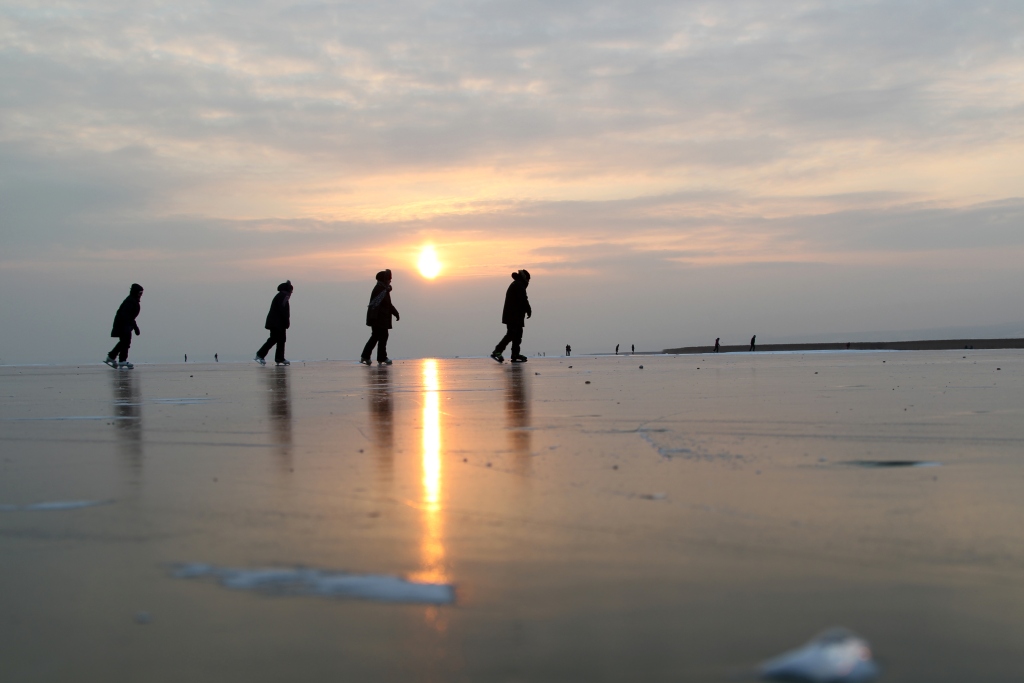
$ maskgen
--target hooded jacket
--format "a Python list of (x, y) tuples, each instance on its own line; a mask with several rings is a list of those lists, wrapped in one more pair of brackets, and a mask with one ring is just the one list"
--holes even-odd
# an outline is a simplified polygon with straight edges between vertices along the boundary
[(138, 335), (140, 331), (135, 321), (141, 310), (141, 304), (136, 292), (143, 292), (141, 286), (133, 284), (130, 295), (125, 298), (119, 307), (115, 315), (110, 336), (118, 338), (126, 336), (130, 336), (133, 331)]
[(509, 286), (506, 293), (502, 316), (502, 324), (521, 327), (525, 326), (525, 317), (532, 314), (532, 309), (529, 302), (526, 291), (529, 280), (529, 275), (522, 275), (527, 271), (520, 271), (512, 274), (513, 281)]
[(290, 280), (283, 283), (278, 286), (278, 293), (274, 298), (271, 304), (266, 320), (265, 329), (271, 330), (276, 329), (288, 329), (290, 326), (290, 307), (287, 297), (293, 290)]
[[(392, 303), (390, 292), (391, 270), (379, 271), (376, 277), (377, 281), (371, 293), (366, 316), (366, 325), (370, 327), (383, 327), (387, 329), (392, 329), (392, 316), (401, 317)], [(383, 298), (373, 307), (373, 301), (383, 292)]]

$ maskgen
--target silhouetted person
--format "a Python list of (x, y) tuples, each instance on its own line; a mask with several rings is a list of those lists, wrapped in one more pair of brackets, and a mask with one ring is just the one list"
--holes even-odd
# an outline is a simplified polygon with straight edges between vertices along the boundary
[(219, 362), (219, 357), (218, 353), (215, 353), (215, 362)]
[(619, 351), (619, 344), (616, 344), (615, 351), (615, 355), (618, 355)]
[(570, 357), (571, 355), (571, 346), (567, 344), (565, 348), (566, 353), (566, 357)]
[(387, 355), (387, 343), (389, 336), (389, 331), (392, 327), (392, 315), (396, 321), (401, 319), (399, 313), (392, 304), (390, 294), (391, 290), (392, 273), (390, 268), (376, 273), (376, 283), (371, 293), (366, 316), (366, 325), (371, 327), (372, 333), (361, 354), (360, 362), (370, 366), (370, 357), (374, 347), (377, 346), (377, 360), (379, 365), (391, 365), (392, 361)]
[(532, 317), (532, 309), (529, 302), (526, 291), (530, 281), (530, 275), (527, 270), (522, 269), (511, 275), (513, 281), (509, 286), (506, 293), (501, 322), (507, 326), (507, 332), (489, 356), (499, 363), (505, 362), (502, 353), (511, 341), (511, 362), (525, 362), (529, 359), (520, 354), (525, 318)]
[(635, 354), (635, 345), (631, 345), (631, 354)]
[(716, 338), (714, 345), (714, 353), (719, 353), (720, 351), (720, 338)]
[(754, 352), (756, 349), (756, 335), (755, 335), (751, 338), (749, 350), (750, 352)]
[(141, 298), (144, 290), (140, 284), (132, 283), (129, 295), (125, 298), (116, 312), (110, 336), (120, 339), (103, 362), (114, 368), (120, 367), (130, 369), (134, 366), (127, 361), (133, 330), (136, 336), (141, 335), (136, 319), (141, 311)]
[(265, 328), (271, 332), (267, 341), (257, 352), (254, 360), (261, 365), (266, 365), (265, 358), (271, 348), (276, 345), (275, 362), (279, 365), (291, 365), (285, 356), (286, 331), (290, 326), (290, 309), (289, 300), (294, 288), (290, 280), (279, 285), (277, 294), (272, 301), (265, 323)]
[(187, 354), (185, 354), (184, 357), (184, 362), (187, 363)]

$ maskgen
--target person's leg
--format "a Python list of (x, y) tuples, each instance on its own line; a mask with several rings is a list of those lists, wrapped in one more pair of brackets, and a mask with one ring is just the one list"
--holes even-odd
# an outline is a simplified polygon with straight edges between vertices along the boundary
[(112, 359), (116, 359), (121, 349), (122, 343), (119, 337), (118, 341), (113, 348), (108, 354), (108, 358)]
[(363, 350), (361, 356), (361, 360), (369, 360), (371, 356), (374, 346), (378, 343), (377, 328), (372, 328), (372, 333)]
[(128, 335), (120, 337), (120, 340), (118, 344), (119, 350), (119, 354), (118, 358), (119, 362), (123, 362), (127, 361), (128, 354), (131, 343), (131, 332)]
[(274, 337), (277, 345), (275, 353), (275, 363), (282, 363), (285, 359), (286, 332), (284, 329), (274, 330)]
[(377, 338), (377, 361), (380, 362), (387, 360), (387, 343), (389, 336), (389, 331), (386, 327), (382, 327), (374, 330), (374, 334)]
[(507, 331), (501, 340), (496, 346), (494, 350), (494, 354), (501, 354), (513, 339), (511, 335), (512, 326), (507, 326)]
[(523, 333), (523, 327), (518, 327), (509, 326), (508, 331), (508, 336), (511, 336), (512, 347), (511, 348), (511, 355), (513, 359), (521, 355), (521, 344)]
[(275, 339), (272, 330), (271, 335), (264, 344), (257, 352), (257, 356), (262, 359), (266, 358), (266, 357), (270, 350), (275, 344)]

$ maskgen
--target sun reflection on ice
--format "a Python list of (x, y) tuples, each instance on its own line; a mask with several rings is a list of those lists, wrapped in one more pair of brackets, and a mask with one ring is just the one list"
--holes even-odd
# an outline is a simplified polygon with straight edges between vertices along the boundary
[(414, 575), (415, 580), (445, 584), (449, 581), (445, 568), (445, 552), (441, 514), (442, 481), (440, 399), (437, 360), (425, 359), (422, 366), (422, 375), (424, 391), (423, 402), (422, 471), (422, 507), (424, 530), (421, 545), (421, 557), (422, 569)]

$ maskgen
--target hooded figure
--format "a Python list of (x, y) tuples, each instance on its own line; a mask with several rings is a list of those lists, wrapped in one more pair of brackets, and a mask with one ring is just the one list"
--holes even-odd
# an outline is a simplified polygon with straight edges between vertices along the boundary
[(278, 292), (272, 301), (265, 323), (265, 328), (271, 332), (267, 341), (257, 352), (254, 360), (261, 365), (266, 365), (265, 358), (271, 348), (276, 345), (275, 362), (279, 365), (291, 365), (285, 357), (286, 331), (290, 326), (290, 297), (294, 289), (292, 284), (289, 280), (277, 286)]
[(520, 353), (524, 326), (526, 318), (532, 317), (532, 309), (529, 302), (526, 291), (530, 281), (530, 275), (527, 270), (521, 269), (511, 275), (513, 281), (509, 286), (506, 293), (502, 316), (502, 323), (506, 325), (507, 331), (505, 335), (495, 348), (490, 357), (500, 363), (505, 361), (501, 353), (511, 341), (511, 362), (526, 362), (527, 358)]
[(137, 335), (141, 335), (136, 319), (141, 311), (141, 297), (144, 290), (140, 284), (133, 283), (130, 288), (130, 293), (123, 301), (116, 313), (110, 336), (120, 339), (103, 362), (113, 367), (124, 367), (130, 369), (134, 366), (126, 361), (131, 343), (131, 336), (133, 332)]
[(387, 357), (387, 343), (389, 336), (389, 331), (392, 327), (392, 315), (396, 321), (400, 320), (400, 314), (392, 303), (390, 293), (392, 289), (391, 283), (392, 273), (390, 268), (376, 273), (376, 283), (371, 293), (366, 315), (366, 325), (371, 327), (372, 333), (361, 354), (360, 362), (369, 366), (372, 349), (377, 346), (377, 360), (380, 365), (391, 365), (392, 361)]

